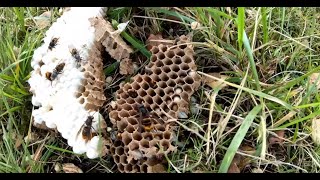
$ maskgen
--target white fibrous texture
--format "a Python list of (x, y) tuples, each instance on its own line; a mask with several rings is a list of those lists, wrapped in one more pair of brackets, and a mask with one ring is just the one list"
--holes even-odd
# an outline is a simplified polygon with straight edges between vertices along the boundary
[[(44, 124), (49, 128), (57, 129), (61, 134), (63, 138), (67, 139), (68, 144), (73, 147), (74, 152), (80, 154), (86, 153), (89, 158), (95, 158), (104, 153), (103, 145), (105, 140), (100, 135), (99, 130), (105, 128), (105, 122), (99, 111), (106, 99), (103, 92), (104, 86), (104, 81), (103, 66), (99, 44), (95, 40), (95, 27), (90, 23), (89, 18), (103, 17), (103, 8), (92, 7), (92, 8), (77, 7), (71, 9), (63, 14), (50, 28), (46, 33), (41, 46), (35, 50), (31, 64), (33, 70), (28, 81), (32, 95), (32, 103), (35, 107), (32, 114), (34, 119), (34, 125)], [(83, 135), (82, 132), (86, 126), (85, 123), (89, 116), (93, 116), (92, 125), (88, 127), (93, 134), (92, 138)], [(50, 42), (57, 37), (56, 46), (49, 48)], [(66, 64), (61, 68), (55, 68), (63, 63)], [(71, 54), (77, 52), (77, 56)]]

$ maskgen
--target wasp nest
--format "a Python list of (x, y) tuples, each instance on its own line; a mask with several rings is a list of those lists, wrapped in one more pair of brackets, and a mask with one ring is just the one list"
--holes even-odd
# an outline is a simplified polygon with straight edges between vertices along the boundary
[(116, 104), (109, 114), (111, 121), (118, 130), (118, 136), (110, 150), (117, 165), (120, 172), (164, 172), (164, 155), (177, 150), (172, 143), (175, 135), (173, 131), (174, 129), (174, 122), (169, 119), (177, 119), (180, 113), (189, 113), (189, 103), (190, 97), (200, 84), (200, 77), (196, 72), (196, 66), (194, 62), (193, 54), (194, 54), (192, 45), (188, 44), (189, 40), (186, 36), (181, 36), (176, 45), (173, 46), (165, 45), (154, 46), (151, 50), (151, 61), (146, 68), (146, 74), (133, 77), (131, 83), (121, 84), (119, 89), (116, 93)]
[(32, 113), (35, 125), (44, 124), (49, 128), (56, 128), (61, 134), (63, 138), (67, 139), (69, 145), (73, 147), (73, 151), (80, 154), (86, 153), (89, 158), (95, 158), (105, 153), (104, 146), (97, 146), (105, 143), (104, 139), (99, 136), (98, 130), (105, 128), (104, 120), (99, 111), (106, 98), (104, 95), (104, 79), (102, 59), (100, 54), (101, 44), (95, 42), (95, 33), (97, 29), (91, 25), (89, 19), (93, 17), (103, 17), (103, 8), (72, 8), (65, 12), (50, 28), (46, 33), (43, 44), (39, 48), (35, 50), (31, 64), (33, 70), (28, 81), (30, 85), (30, 92), (32, 92), (32, 103), (36, 108)]
[(129, 47), (119, 35), (120, 32), (116, 31), (112, 26), (110, 22), (104, 20), (103, 17), (95, 17), (97, 18), (92, 18), (90, 21), (94, 27), (100, 27), (95, 29), (99, 30), (97, 31), (96, 40), (102, 44), (110, 55), (110, 56), (118, 61), (121, 61), (122, 59), (129, 58), (130, 55), (133, 51), (131, 47)]

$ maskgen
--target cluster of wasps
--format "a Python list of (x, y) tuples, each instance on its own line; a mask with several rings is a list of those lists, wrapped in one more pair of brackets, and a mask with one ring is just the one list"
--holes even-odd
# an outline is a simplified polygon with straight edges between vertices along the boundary
[[(87, 142), (92, 139), (93, 135), (93, 134), (92, 130), (94, 129), (92, 125), (93, 125), (94, 116), (93, 115), (89, 115), (82, 126), (78, 132), (76, 138), (82, 131), (82, 138)], [(56, 79), (59, 74), (61, 74), (65, 66), (65, 63), (63, 62), (61, 63), (60, 63), (54, 68), (52, 72), (46, 72), (45, 76), (51, 83)], [(81, 63), (82, 59), (77, 49), (71, 46), (70, 45), (69, 50), (72, 56), (77, 64), (78, 65)], [(59, 38), (52, 38), (52, 39), (49, 44), (48, 49), (48, 50), (52, 51), (57, 45), (59, 40)]]
[[(60, 63), (54, 68), (52, 72), (46, 72), (45, 75), (46, 79), (48, 79), (51, 83), (51, 85), (53, 80), (54, 81), (57, 77), (60, 73), (61, 74), (65, 66), (65, 63), (63, 62), (61, 63)], [(82, 58), (79, 53), (77, 49), (73, 47), (70, 47), (69, 50), (72, 56), (75, 60), (77, 64), (78, 66), (82, 60)], [(52, 51), (57, 45), (59, 40), (59, 38), (55, 38), (57, 37), (53, 38), (52, 38), (48, 46), (48, 50)]]

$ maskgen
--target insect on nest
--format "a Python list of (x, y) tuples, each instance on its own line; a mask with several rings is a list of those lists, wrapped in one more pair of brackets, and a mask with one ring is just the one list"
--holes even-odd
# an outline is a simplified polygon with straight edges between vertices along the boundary
[(72, 56), (75, 60), (77, 64), (77, 67), (79, 67), (82, 60), (83, 60), (81, 56), (80, 55), (79, 51), (72, 45), (69, 45), (69, 50)]
[(51, 80), (51, 84), (52, 86), (52, 81), (56, 79), (58, 75), (62, 73), (63, 68), (65, 67), (65, 63), (61, 63), (59, 64), (54, 68), (52, 72), (47, 72), (46, 71), (45, 76), (50, 82)]

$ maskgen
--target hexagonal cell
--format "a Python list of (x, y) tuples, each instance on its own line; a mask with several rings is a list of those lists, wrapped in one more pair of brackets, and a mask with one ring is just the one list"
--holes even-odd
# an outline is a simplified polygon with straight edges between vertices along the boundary
[(170, 110), (168, 114), (173, 117), (176, 117), (176, 111)]
[(163, 63), (168, 66), (169, 65), (173, 64), (172, 60), (167, 58), (163, 60)]
[(148, 83), (144, 81), (144, 82), (141, 83), (141, 85), (142, 89), (147, 90), (149, 89), (149, 87)]
[(81, 93), (85, 92), (86, 89), (85, 86), (80, 85), (78, 89), (79, 92)]
[(160, 52), (157, 54), (157, 58), (161, 60), (165, 58), (165, 57), (164, 53)]
[(83, 93), (81, 94), (85, 97), (89, 97), (87, 96), (91, 93), (88, 91), (86, 91)]
[(118, 169), (119, 171), (124, 172), (124, 166), (123, 165), (119, 163), (118, 165), (117, 163)]
[(177, 57), (177, 58), (172, 59), (173, 63), (178, 65), (182, 63), (182, 62), (181, 58)]
[(154, 64), (158, 67), (163, 67), (164, 65), (165, 64), (161, 61), (158, 61)]
[[(161, 107), (161, 109), (165, 111), (167, 114), (170, 110), (166, 104), (162, 104)], [(169, 101), (169, 100), (168, 99), (168, 101)], [(168, 102), (168, 104), (169, 104), (169, 103)]]
[(120, 161), (120, 156), (115, 154), (114, 156), (113, 154), (113, 157), (116, 164), (117, 162), (117, 165)]
[(174, 95), (174, 88), (172, 87), (166, 87), (164, 91), (166, 95), (171, 96), (173, 93)]
[[(163, 133), (161, 132), (155, 132), (157, 133), (153, 133), (153, 139), (158, 140), (164, 139), (163, 138)], [(153, 143), (150, 143), (150, 146), (154, 146)], [(155, 142), (154, 140), (153, 142)]]
[(159, 48), (156, 46), (154, 46), (151, 50), (151, 51), (153, 54), (157, 54), (159, 52)]
[(149, 141), (148, 141), (144, 139), (143, 138), (140, 142), (141, 147), (148, 148), (149, 148)]
[[(161, 80), (165, 82), (169, 80), (169, 77), (165, 74), (167, 73), (161, 73), (159, 76)], [(160, 83), (160, 82), (159, 81), (159, 83)]]
[(167, 46), (161, 44), (158, 46), (161, 51), (163, 52), (167, 51)]
[(122, 142), (125, 144), (123, 145), (127, 145), (132, 141), (132, 137), (131, 136), (133, 135), (129, 134), (131, 133), (126, 132), (122, 133), (121, 138), (122, 136)]
[(147, 95), (147, 93), (144, 89), (140, 89), (139, 91), (138, 89), (138, 95), (141, 97), (143, 97)]
[(144, 133), (142, 135), (145, 140), (150, 141), (153, 139), (152, 133), (148, 132)]
[(182, 93), (183, 91), (182, 90), (182, 86), (178, 85), (174, 88), (174, 93), (178, 95)]
[(124, 167), (124, 171), (128, 173), (132, 172), (133, 170), (133, 166), (130, 164), (126, 164)]
[(170, 140), (171, 136), (171, 132), (167, 131), (166, 130), (163, 134), (163, 137), (166, 139)]
[(176, 85), (175, 81), (171, 79), (167, 81), (167, 86), (171, 87), (175, 87)]
[(152, 81), (150, 77), (148, 76), (144, 76), (143, 78), (145, 82), (150, 83)]
[(132, 88), (131, 84), (125, 84), (123, 87), (123, 91), (127, 91), (131, 89), (132, 89)]
[(135, 130), (134, 126), (133, 126), (129, 124), (128, 124), (126, 128), (126, 131), (130, 133), (133, 133)]
[(116, 102), (120, 105), (127, 103), (126, 102), (124, 99), (120, 99)]
[(177, 85), (182, 86), (185, 84), (184, 80), (180, 78), (177, 78), (179, 79), (175, 79), (177, 80), (175, 81)]
[(182, 59), (183, 62), (188, 64), (189, 63), (193, 62), (192, 61), (191, 57), (187, 56), (183, 56)]
[(134, 116), (138, 113), (134, 110), (130, 110), (129, 113), (130, 116)]
[(162, 146), (163, 150), (164, 151), (165, 151), (170, 147), (170, 143), (169, 140), (165, 139), (162, 139), (160, 142), (160, 146)]
[(157, 75), (160, 75), (162, 71), (161, 68), (155, 68), (153, 72), (154, 73)]
[(139, 83), (141, 83), (143, 80), (143, 78), (139, 75), (135, 77), (134, 80), (135, 81)]
[(189, 97), (188, 93), (186, 92), (182, 92), (180, 96), (183, 100), (188, 101)]
[(161, 105), (163, 101), (162, 100), (160, 97), (161, 96), (156, 96), (152, 98), (154, 99), (153, 100), (156, 104)]
[(175, 64), (173, 65), (172, 66), (171, 64), (170, 69), (175, 72), (179, 72), (180, 70), (179, 66)]
[(122, 131), (127, 127), (128, 123), (124, 121), (118, 121), (117, 124), (117, 128), (121, 131)]
[(152, 89), (148, 89), (147, 92), (147, 94), (151, 96), (152, 97), (156, 96), (156, 94), (154, 90)]
[(127, 103), (131, 105), (133, 105), (135, 102), (133, 98), (128, 98), (124, 101)]
[(165, 101), (165, 104), (162, 104), (161, 107), (165, 105), (166, 104), (170, 104), (172, 101), (171, 97), (167, 95), (165, 95), (162, 99), (164, 103)]
[(183, 90), (187, 92), (189, 94), (193, 93), (192, 92), (192, 89), (190, 85), (186, 84), (183, 86)]
[(140, 169), (139, 165), (135, 164), (131, 167), (133, 168), (132, 172), (140, 172)]
[(124, 165), (128, 165), (129, 164), (127, 160), (127, 156), (123, 155), (121, 156), (120, 157), (120, 163)]
[(160, 124), (156, 124), (154, 128), (158, 131), (164, 132), (165, 131), (165, 127), (164, 126)]
[(131, 141), (133, 142), (129, 143), (128, 148), (129, 146), (130, 151), (135, 151), (133, 150), (139, 149), (139, 141)]
[(132, 136), (134, 140), (139, 141), (143, 138), (142, 137), (141, 133), (136, 131), (136, 132), (133, 133)]
[(119, 121), (120, 119), (119, 115), (118, 117), (118, 112), (116, 111), (111, 111), (109, 114), (109, 116), (110, 118), (116, 120), (114, 121)]
[(145, 102), (149, 104), (149, 105), (153, 104), (153, 100), (151, 96), (147, 95), (145, 98)]
[(174, 80), (178, 78), (178, 77), (177, 73), (173, 72), (169, 72), (168, 75), (170, 79)]
[(176, 102), (172, 102), (169, 106), (170, 109), (174, 111), (177, 111), (178, 109), (178, 104)]
[(110, 149), (111, 154), (114, 155), (115, 153), (115, 146), (111, 146)]
[(185, 54), (183, 50), (179, 49), (177, 49), (175, 53), (177, 56), (183, 57)]
[(157, 88), (155, 91), (157, 95), (158, 96), (163, 97), (165, 94), (163, 90), (164, 89)]
[(120, 107), (123, 109), (127, 111), (128, 111), (132, 110), (132, 106), (126, 103), (127, 104), (124, 104)]
[(174, 57), (175, 55), (176, 54), (172, 51), (167, 51), (165, 54), (167, 58), (171, 58), (170, 59)]
[(130, 164), (134, 165), (134, 167), (137, 163), (138, 165), (138, 160), (137, 160), (133, 158), (132, 160), (131, 158)]
[[(187, 76), (187, 72), (184, 70), (182, 71), (180, 71), (177, 73), (180, 78), (183, 78)], [(179, 67), (182, 69), (182, 66)]]
[[(132, 125), (134, 125), (138, 124), (138, 120), (135, 118), (131, 117), (127, 119), (127, 122)], [(137, 114), (137, 113), (136, 112), (136, 114)]]
[(84, 104), (85, 100), (82, 96), (79, 100), (80, 105), (81, 104)]
[(169, 73), (171, 71), (169, 67), (170, 66), (165, 66), (161, 68), (164, 73)]
[(139, 90), (140, 89), (140, 85), (136, 82), (133, 82), (132, 84), (132, 88), (135, 90)]
[(168, 119), (168, 117), (164, 114), (159, 115), (161, 116), (161, 118), (163, 121), (167, 121)]
[(153, 74), (149, 76), (151, 77), (151, 79), (155, 82), (159, 82), (161, 80), (159, 76), (160, 75)]
[(124, 150), (123, 147), (119, 146), (121, 147), (116, 147), (115, 152), (116, 155), (120, 156), (124, 154)]
[(193, 78), (189, 76), (185, 78), (184, 79), (184, 80), (187, 84), (192, 85), (194, 82)]
[(128, 112), (124, 111), (120, 111), (122, 112), (119, 112), (119, 117), (122, 118), (129, 117), (130, 116)]

